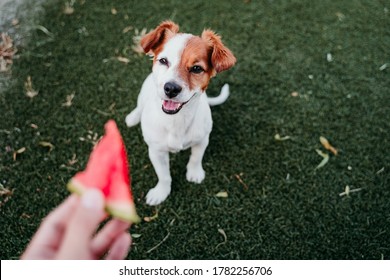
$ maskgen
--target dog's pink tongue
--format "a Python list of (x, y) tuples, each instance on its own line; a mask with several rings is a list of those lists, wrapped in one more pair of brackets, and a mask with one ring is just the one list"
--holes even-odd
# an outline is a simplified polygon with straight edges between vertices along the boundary
[(172, 101), (170, 100), (164, 100), (163, 103), (163, 105), (166, 110), (173, 111), (179, 108), (181, 104), (182, 103)]

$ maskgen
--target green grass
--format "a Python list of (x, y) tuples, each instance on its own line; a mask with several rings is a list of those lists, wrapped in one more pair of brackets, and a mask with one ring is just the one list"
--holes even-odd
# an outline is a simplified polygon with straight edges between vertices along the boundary
[[(63, 14), (63, 1), (47, 3), (45, 15), (40, 17), (38, 24), (48, 29), (52, 36), (34, 28), (29, 43), (21, 48), (12, 68), (12, 85), (0, 94), (0, 181), (3, 187), (13, 191), (12, 196), (0, 196), (0, 259), (13, 259), (19, 257), (43, 218), (68, 195), (65, 185), (76, 171), (84, 168), (93, 144), (87, 136), (102, 135), (104, 123), (111, 117), (117, 121), (128, 150), (138, 211), (141, 216), (152, 216), (158, 210), (158, 218), (149, 223), (143, 222), (130, 230), (138, 235), (128, 258), (133, 259), (390, 259), (390, 109), (390, 4), (385, 1), (308, 1), (123, 1), (76, 1), (74, 14)], [(224, 105), (213, 108), (214, 127), (204, 161), (206, 179), (200, 186), (185, 181), (185, 168), (189, 152), (171, 155), (173, 190), (168, 199), (158, 208), (145, 205), (145, 194), (157, 182), (139, 126), (131, 129), (125, 128), (124, 117), (135, 105), (141, 84), (151, 69), (150, 59), (131, 52), (133, 30), (122, 32), (128, 26), (151, 29), (168, 17), (177, 22), (183, 32), (198, 34), (205, 28), (211, 28), (221, 34), (226, 44), (237, 56), (237, 66), (213, 79), (208, 91), (210, 95), (216, 94), (225, 81), (231, 85), (231, 97)], [(340, 151), (322, 168), (314, 170), (322, 159), (315, 150), (324, 149), (318, 140), (323, 135)], [(24, 83), (29, 75), (39, 95), (32, 99), (25, 96)], [(71, 94), (75, 95), (71, 107), (61, 106)], [(346, 186), (359, 191), (340, 197)], [(274, 135), (291, 136), (291, 140), (275, 141)], [(115, 60), (117, 56), (127, 57), (131, 62), (125, 64)], [(42, 140), (54, 144), (52, 151), (41, 145)], [(13, 152), (23, 147), (27, 150), (13, 159)], [(226, 190), (228, 198), (219, 198), (214, 195)], [(75, 154), (78, 161), (73, 166), (68, 163)], [(147, 252), (165, 238), (164, 242), (154, 250)], [(331, 54), (333, 60), (327, 61), (327, 54)], [(115, 6), (116, 16), (110, 11)], [(299, 94), (295, 97), (290, 94), (295, 91)], [(227, 235), (226, 243), (221, 230)]]

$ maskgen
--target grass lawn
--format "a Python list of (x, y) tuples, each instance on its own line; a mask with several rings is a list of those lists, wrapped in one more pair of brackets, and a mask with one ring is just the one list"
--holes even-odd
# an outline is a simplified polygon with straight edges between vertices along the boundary
[[(138, 213), (143, 217), (158, 215), (156, 219), (132, 227), (133, 244), (129, 259), (390, 259), (390, 2), (380, 0), (322, 1), (299, 0), (263, 1), (126, 1), (102, 1), (76, 0), (71, 14), (64, 14), (64, 1), (47, 1), (44, 14), (39, 17), (27, 43), (18, 47), (18, 58), (14, 59), (9, 85), (0, 92), (0, 259), (14, 259), (19, 257), (43, 218), (68, 195), (65, 185), (77, 171), (83, 169), (96, 139), (102, 135), (104, 123), (109, 119), (116, 119), (128, 150)], [(139, 126), (130, 129), (125, 126), (124, 117), (134, 108), (141, 84), (151, 69), (151, 60), (132, 51), (133, 36), (144, 28), (151, 30), (164, 19), (172, 19), (180, 25), (181, 31), (198, 34), (206, 27), (219, 33), (238, 59), (235, 67), (213, 79), (208, 90), (209, 95), (215, 95), (224, 83), (230, 83), (231, 95), (226, 104), (212, 109), (214, 126), (204, 160), (206, 179), (201, 185), (188, 183), (184, 177), (189, 151), (171, 155), (172, 193), (161, 206), (151, 207), (145, 204), (145, 194), (157, 182)], [(320, 135), (326, 137), (338, 152), (337, 157), (322, 146), (319, 140)], [(37, 96), (27, 97), (25, 84), (29, 76)], [(329, 154), (329, 161), (321, 168), (316, 168), (323, 159), (315, 150)], [(220, 192), (227, 192), (226, 199), (215, 195)], [(3, 79), (11, 73), (0, 73)]]

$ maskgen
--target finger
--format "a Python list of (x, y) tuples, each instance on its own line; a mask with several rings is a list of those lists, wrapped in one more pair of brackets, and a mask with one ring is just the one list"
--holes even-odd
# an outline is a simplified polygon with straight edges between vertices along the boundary
[(63, 242), (59, 251), (58, 258), (71, 259), (88, 259), (92, 257), (89, 246), (90, 246), (92, 236), (95, 232), (99, 224), (105, 218), (104, 207), (104, 199), (103, 195), (100, 191), (93, 189), (94, 190), (89, 190), (83, 194), (78, 205), (73, 214), (66, 229)]
[(131, 243), (131, 237), (129, 233), (125, 232), (121, 233), (112, 244), (111, 248), (110, 248), (106, 257), (107, 260), (117, 260), (124, 259), (127, 255), (129, 251)]
[(67, 221), (74, 211), (77, 205), (78, 201), (78, 197), (75, 195), (71, 195), (45, 218), (38, 229), (24, 254), (22, 255), (22, 259), (47, 259), (51, 258), (55, 251), (59, 246), (64, 234), (66, 226)]
[(100, 231), (93, 240), (91, 245), (91, 249), (94, 255), (101, 256), (107, 252), (110, 247), (117, 238), (120, 235), (126, 231), (131, 225), (127, 222), (122, 221), (115, 219), (108, 222)]

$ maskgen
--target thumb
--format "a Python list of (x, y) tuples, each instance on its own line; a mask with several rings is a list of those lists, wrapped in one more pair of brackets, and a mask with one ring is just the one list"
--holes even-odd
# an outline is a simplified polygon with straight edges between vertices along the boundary
[(89, 249), (92, 237), (96, 230), (99, 224), (105, 218), (104, 205), (104, 197), (102, 193), (95, 189), (86, 191), (82, 196), (79, 203), (69, 221), (66, 231), (58, 256), (59, 258), (68, 259), (78, 259), (91, 258)]

